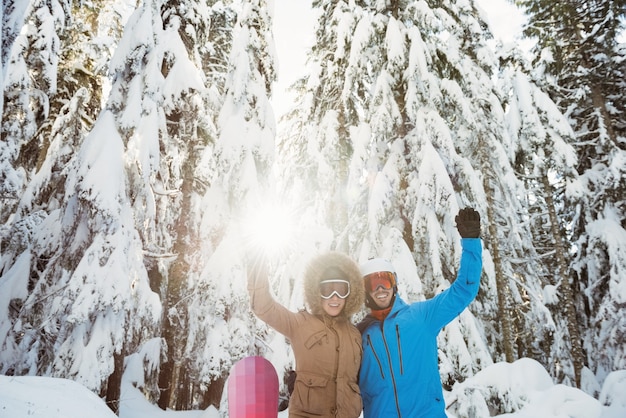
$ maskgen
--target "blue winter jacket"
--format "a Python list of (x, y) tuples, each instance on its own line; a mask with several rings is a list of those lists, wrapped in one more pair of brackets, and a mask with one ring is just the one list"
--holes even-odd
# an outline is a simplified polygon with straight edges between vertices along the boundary
[(438, 366), (437, 336), (441, 329), (461, 313), (477, 295), (482, 267), (482, 251), (481, 240), (477, 238), (464, 238), (462, 242), (462, 255), (456, 280), (450, 287), (440, 294), (429, 300), (408, 304), (397, 296), (390, 312), (383, 322), (375, 320), (362, 332), (363, 352), (362, 364), (359, 375), (359, 384), (363, 401), (364, 418), (383, 418), (398, 417), (411, 418), (424, 417), (433, 418), (446, 417), (444, 401)]

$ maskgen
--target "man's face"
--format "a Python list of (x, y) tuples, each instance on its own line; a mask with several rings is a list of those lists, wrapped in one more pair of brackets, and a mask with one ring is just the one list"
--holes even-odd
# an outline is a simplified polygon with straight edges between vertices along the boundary
[(396, 285), (395, 274), (391, 272), (377, 272), (365, 276), (364, 282), (366, 290), (379, 308), (386, 309), (392, 303), (394, 292), (394, 288)]
[(379, 308), (386, 309), (391, 303), (394, 291), (393, 289), (385, 289), (380, 285), (377, 290), (369, 293), (371, 297)]

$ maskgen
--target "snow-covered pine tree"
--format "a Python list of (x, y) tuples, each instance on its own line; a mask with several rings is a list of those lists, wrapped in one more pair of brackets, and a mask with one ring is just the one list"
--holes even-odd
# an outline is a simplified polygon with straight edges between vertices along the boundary
[(213, 141), (204, 148), (201, 157), (199, 178), (206, 186), (203, 195), (194, 202), (193, 210), (198, 246), (195, 250), (198, 256), (188, 274), (189, 294), (185, 301), (189, 315), (188, 334), (183, 351), (183, 358), (188, 359), (196, 387), (194, 405), (205, 407), (212, 405), (218, 407), (224, 402), (223, 391), (231, 366), (245, 356), (266, 353), (265, 338), (266, 328), (260, 325), (250, 310), (246, 287), (245, 238), (242, 223), (249, 213), (257, 210), (263, 196), (268, 198), (272, 191), (271, 173), (274, 157), (275, 120), (269, 100), (272, 84), (276, 78), (273, 40), (271, 34), (272, 16), (266, 0), (252, 0), (238, 5), (231, 17), (236, 19), (232, 32), (230, 53), (222, 65), (225, 77), (219, 111), (216, 118), (217, 134)]
[[(11, 56), (11, 51), (14, 45), (16, 39), (23, 26), (26, 12), (29, 5), (27, 1), (6, 3), (0, 4), (0, 15), (2, 19), (0, 39), (0, 85), (1, 89), (0, 94), (0, 116), (4, 111), (4, 90), (9, 61)], [(0, 215), (0, 222), (3, 219)], [(4, 153), (0, 152), (0, 156)]]
[(2, 59), (7, 72), (3, 81), (4, 93), (4, 104), (2, 116), (2, 140), (0, 144), (0, 197), (3, 203), (0, 209), (0, 221), (5, 222), (16, 206), (30, 175), (36, 170), (42, 136), (36, 136), (36, 132), (49, 115), (50, 98), (56, 93), (58, 64), (62, 46), (58, 34), (65, 29), (68, 22), (69, 9), (62, 2), (54, 1), (50, 2), (35, 0), (30, 3), (24, 2), (7, 8), (7, 14), (3, 16), (3, 24), (7, 22), (7, 27), (3, 27), (3, 42)]
[[(0, 362), (5, 373), (52, 375), (76, 379), (106, 398), (112, 409), (117, 410), (124, 352), (137, 343), (138, 328), (126, 322), (136, 315), (139, 323), (151, 313), (141, 312), (155, 300), (136, 303), (135, 297), (141, 299), (150, 294), (144, 274), (133, 274), (138, 265), (138, 242), (131, 229), (123, 231), (132, 219), (128, 211), (112, 209), (121, 204), (123, 192), (103, 192), (86, 173), (92, 157), (89, 150), (99, 146), (98, 133), (94, 133), (82, 152), (77, 153), (100, 108), (102, 82), (108, 60), (108, 43), (93, 41), (108, 28), (93, 26), (99, 11), (96, 4), (73, 10), (65, 3), (35, 1), (27, 7), (26, 29), (17, 39), (12, 58), (7, 67), (12, 79), (22, 75), (29, 79), (25, 90), (10, 88), (8, 92), (22, 94), (24, 109), (15, 114), (16, 107), (3, 117), (3, 137), (15, 135), (8, 121), (17, 122), (28, 114), (28, 96), (37, 97), (37, 117), (23, 124), (36, 127), (36, 133), (22, 138), (16, 165), (27, 183), (17, 208), (13, 203), (2, 206), (15, 210), (4, 227), (0, 272), (14, 284), (16, 290), (5, 294), (3, 309), (8, 309), (1, 339), (6, 355)], [(100, 268), (93, 268), (83, 257), (99, 259)], [(100, 296), (99, 302), (87, 307), (93, 294)], [(115, 269), (128, 267), (129, 277)], [(108, 293), (115, 288), (125, 297)], [(99, 248), (102, 236), (107, 234), (106, 243)], [(84, 218), (77, 213), (82, 210), (88, 215)], [(82, 343), (88, 345), (81, 354)], [(71, 236), (79, 230), (80, 237)], [(87, 196), (79, 190), (89, 190)]]
[(190, 409), (204, 403), (205, 394), (201, 387), (199, 366), (186, 352), (191, 321), (201, 319), (189, 315), (188, 304), (205, 259), (202, 250), (199, 224), (204, 210), (199, 204), (208, 184), (204, 180), (209, 176), (200, 163), (203, 150), (215, 141), (217, 134), (214, 123), (224, 84), (224, 50), (228, 50), (234, 12), (222, 2), (215, 2), (213, 6), (202, 1), (145, 2), (138, 8), (129, 21), (111, 66), (113, 85), (107, 106), (115, 115), (117, 125), (126, 146), (126, 164), (129, 183), (129, 197), (134, 213), (135, 225), (142, 238), (146, 266), (152, 288), (159, 293), (164, 309), (159, 335), (163, 342), (163, 358), (150, 360), (160, 366), (158, 381), (146, 379), (143, 387), (147, 393), (158, 394), (158, 405), (164, 409)]
[(569, 281), (569, 267), (570, 257), (564, 233), (566, 220), (571, 218), (570, 208), (563, 204), (565, 189), (571, 189), (577, 178), (575, 150), (568, 144), (573, 138), (573, 131), (565, 118), (551, 99), (534, 84), (522, 70), (522, 66), (506, 65), (501, 72), (501, 81), (508, 92), (507, 125), (513, 144), (513, 162), (518, 176), (526, 185), (528, 223), (532, 232), (536, 257), (533, 263), (537, 265), (536, 271), (544, 290), (541, 294), (528, 290), (529, 301), (537, 315), (546, 305), (553, 314), (531, 328), (520, 337), (528, 351), (528, 355), (542, 362), (558, 382), (578, 383), (583, 363), (578, 322), (569, 323), (570, 318), (575, 318), (575, 300)]
[[(528, 226), (526, 209), (518, 197), (526, 194), (523, 185), (516, 176), (509, 158), (513, 151), (505, 117), (506, 95), (494, 84), (499, 64), (487, 43), (490, 36), (478, 11), (471, 4), (462, 2), (448, 5), (433, 4), (431, 9), (416, 8), (415, 19), (419, 42), (413, 43), (420, 53), (415, 55), (416, 69), (412, 82), (407, 101), (421, 143), (428, 141), (436, 152), (423, 159), (419, 154), (411, 158), (416, 167), (414, 184), (424, 184), (411, 193), (420, 208), (437, 208), (441, 201), (434, 192), (428, 201), (423, 190), (438, 190), (426, 183), (422, 169), (439, 159), (446, 172), (450, 185), (446, 185), (444, 177), (440, 175), (439, 188), (451, 190), (459, 206), (474, 205), (482, 212), (484, 221), (483, 240), (488, 251), (485, 255), (485, 272), (480, 293), (469, 309), (482, 321), (483, 331), (495, 360), (535, 356), (527, 340), (533, 337), (540, 341), (547, 335), (547, 329), (536, 335), (524, 334), (526, 330), (545, 320), (547, 311), (539, 297), (542, 288), (532, 256), (535, 252)], [(424, 219), (429, 219), (427, 212), (414, 218), (414, 239), (427, 247), (435, 245), (426, 238), (431, 230)], [(477, 356), (463, 366), (455, 363), (455, 370), (465, 376), (481, 364), (481, 359)], [(426, 264), (423, 277), (439, 276)], [(444, 231), (454, 224), (444, 219), (440, 222)], [(464, 351), (451, 349), (450, 356)], [(453, 212), (453, 203), (444, 212)], [(453, 382), (456, 376), (447, 376)], [(415, 260), (421, 259), (416, 251)]]
[[(121, 32), (112, 27), (94, 25), (98, 16), (106, 15), (108, 20), (120, 26), (121, 15), (109, 10), (102, 11), (93, 5), (73, 9), (67, 19), (72, 23), (65, 28), (57, 30), (61, 44), (58, 65), (56, 69), (56, 87), (46, 96), (49, 103), (48, 117), (39, 122), (35, 140), (39, 145), (39, 149), (23, 150), (32, 159), (37, 171), (30, 176), (28, 185), (16, 211), (20, 218), (38, 210), (58, 209), (60, 196), (54, 194), (63, 192), (63, 184), (67, 176), (66, 165), (75, 151), (91, 128), (101, 108), (102, 98), (102, 87), (105, 82), (111, 48)], [(100, 37), (106, 38), (109, 42), (95, 41)]]
[[(69, 102), (77, 95), (82, 103), (74, 110), (82, 113), (77, 120), (88, 129), (93, 123), (101, 107), (102, 93), (111, 47), (119, 37), (120, 30), (116, 30), (123, 16), (116, 12), (117, 7), (100, 7), (102, 2), (83, 3), (79, 8), (64, 3), (32, 1), (12, 3), (7, 10), (15, 15), (3, 15), (6, 25), (3, 40), (3, 58), (10, 61), (3, 64), (7, 66), (7, 92), (10, 102), (3, 117), (3, 140), (1, 144), (0, 160), (12, 165), (2, 170), (2, 198), (4, 215), (0, 215), (0, 220), (7, 220), (7, 214), (14, 211), (22, 191), (36, 171), (41, 168), (52, 139), (57, 115), (67, 113)], [(24, 29), (18, 37), (22, 15), (27, 12)], [(84, 136), (75, 132), (71, 141), (81, 141)], [(112, 22), (112, 26), (98, 25), (98, 17), (107, 22)], [(44, 206), (47, 196), (37, 196), (37, 200)]]
[(303, 79), (296, 82), (292, 88), (297, 91), (297, 99), (292, 111), (285, 116), (278, 143), (279, 157), (278, 163), (282, 192), (292, 201), (297, 203), (295, 210), (302, 222), (310, 231), (321, 226), (332, 231), (333, 239), (325, 245), (348, 252), (352, 244), (346, 234), (348, 222), (348, 209), (351, 192), (347, 186), (354, 131), (362, 119), (364, 101), (368, 93), (362, 89), (358, 79), (362, 74), (352, 74), (346, 77), (352, 59), (362, 59), (352, 55), (351, 50), (355, 26), (362, 12), (359, 2), (319, 0), (311, 3), (319, 16), (315, 32), (315, 45), (308, 55), (308, 66), (311, 70)]
[(626, 363), (625, 340), (625, 319), (619, 312), (626, 295), (620, 288), (626, 269), (626, 230), (624, 226), (626, 211), (623, 197), (626, 192), (625, 144), (626, 138), (624, 87), (625, 74), (624, 63), (626, 52), (618, 37), (624, 30), (626, 4), (623, 0), (607, 2), (584, 0), (557, 3), (540, 0), (526, 0), (520, 2), (530, 17), (524, 34), (537, 40), (534, 56), (535, 79), (568, 118), (576, 136), (573, 144), (578, 156), (579, 186), (564, 204), (574, 206), (570, 240), (574, 256), (571, 266), (573, 273), (571, 285), (578, 301), (576, 320), (581, 323), (586, 363), (601, 382), (610, 371), (624, 368)]

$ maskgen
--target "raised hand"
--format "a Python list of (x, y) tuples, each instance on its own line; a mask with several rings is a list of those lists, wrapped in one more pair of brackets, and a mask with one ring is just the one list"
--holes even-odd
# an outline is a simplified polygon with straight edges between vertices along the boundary
[(472, 208), (467, 207), (460, 210), (458, 214), (455, 218), (456, 225), (459, 232), (462, 238), (478, 238), (480, 235), (481, 226), (480, 223), (480, 215), (477, 211)]

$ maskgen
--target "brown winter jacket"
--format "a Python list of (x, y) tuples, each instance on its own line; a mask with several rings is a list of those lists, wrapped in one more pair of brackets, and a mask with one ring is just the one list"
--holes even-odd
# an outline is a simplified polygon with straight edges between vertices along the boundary
[[(252, 310), (262, 320), (289, 339), (294, 353), (297, 377), (289, 405), (289, 417), (331, 417), (356, 418), (361, 414), (362, 406), (357, 378), (362, 356), (361, 334), (350, 321), (350, 317), (360, 309), (363, 302), (364, 292), (358, 265), (346, 255), (336, 252), (330, 252), (314, 258), (306, 269), (304, 280), (304, 293), (307, 310), (294, 313), (274, 300), (269, 289), (267, 272), (262, 268), (255, 268), (250, 271), (248, 287)], [(342, 313), (336, 317), (330, 317), (324, 313), (319, 292), (319, 283), (323, 278), (324, 271), (331, 266), (339, 268), (350, 283), (351, 290)]]

